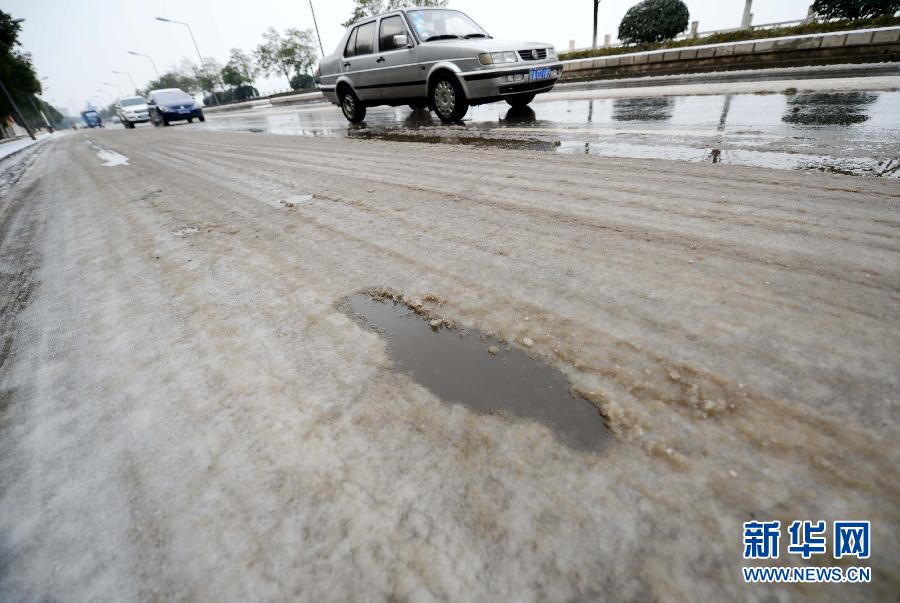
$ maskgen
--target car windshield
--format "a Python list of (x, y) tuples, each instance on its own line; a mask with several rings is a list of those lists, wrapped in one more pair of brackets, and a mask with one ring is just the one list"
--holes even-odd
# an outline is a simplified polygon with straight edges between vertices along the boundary
[(142, 98), (129, 98), (127, 99), (122, 99), (119, 104), (123, 107), (142, 105), (147, 102)]
[(421, 41), (426, 42), (431, 40), (484, 37), (490, 37), (486, 32), (467, 16), (459, 11), (451, 10), (415, 10), (407, 13), (411, 23)]
[(170, 92), (160, 92), (155, 94), (155, 99), (158, 104), (186, 104), (193, 103), (193, 98), (183, 92), (177, 91)]

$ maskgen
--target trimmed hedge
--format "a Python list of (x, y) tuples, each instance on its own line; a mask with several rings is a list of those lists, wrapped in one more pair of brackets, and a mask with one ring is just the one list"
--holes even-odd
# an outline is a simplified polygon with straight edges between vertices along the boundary
[(784, 27), (759, 30), (744, 30), (652, 44), (642, 44), (605, 48), (590, 49), (573, 52), (560, 52), (558, 57), (562, 60), (609, 56), (644, 51), (743, 41), (787, 36), (819, 33), (900, 25), (900, 17), (884, 16), (871, 19), (852, 21), (847, 20), (809, 23), (791, 27)]

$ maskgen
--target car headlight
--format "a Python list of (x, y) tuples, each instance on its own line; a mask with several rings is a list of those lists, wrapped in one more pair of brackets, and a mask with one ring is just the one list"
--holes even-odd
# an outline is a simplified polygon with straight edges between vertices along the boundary
[(550, 47), (547, 51), (547, 57), (552, 60), (556, 60), (558, 57), (557, 53), (555, 49), (555, 48)]
[(513, 63), (518, 62), (518, 58), (515, 52), (497, 52), (490, 55), (494, 63), (494, 64), (498, 64)]

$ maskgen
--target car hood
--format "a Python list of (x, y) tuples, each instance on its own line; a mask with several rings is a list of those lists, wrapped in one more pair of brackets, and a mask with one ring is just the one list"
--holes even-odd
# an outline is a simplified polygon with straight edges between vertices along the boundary
[(122, 107), (122, 110), (128, 112), (144, 112), (148, 111), (148, 107), (147, 103), (142, 105), (131, 105), (126, 107)]
[(471, 48), (473, 51), (488, 52), (513, 51), (541, 48), (552, 48), (553, 44), (543, 42), (476, 38), (466, 40), (462, 39), (439, 40), (422, 43), (423, 47)]

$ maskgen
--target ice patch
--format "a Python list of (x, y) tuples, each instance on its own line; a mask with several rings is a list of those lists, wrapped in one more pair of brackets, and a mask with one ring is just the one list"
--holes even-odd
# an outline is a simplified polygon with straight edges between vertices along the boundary
[(196, 226), (188, 226), (175, 231), (174, 230), (172, 234), (179, 237), (183, 237), (195, 234), (200, 232), (200, 228)]
[(307, 203), (313, 200), (315, 196), (307, 194), (302, 195), (297, 195), (291, 196), (279, 202), (280, 206), (288, 208), (293, 208), (297, 205)]
[(102, 146), (92, 140), (88, 139), (87, 144), (92, 147), (92, 148), (100, 159), (105, 163), (101, 164), (106, 167), (126, 166), (129, 165), (129, 158), (111, 149)]

